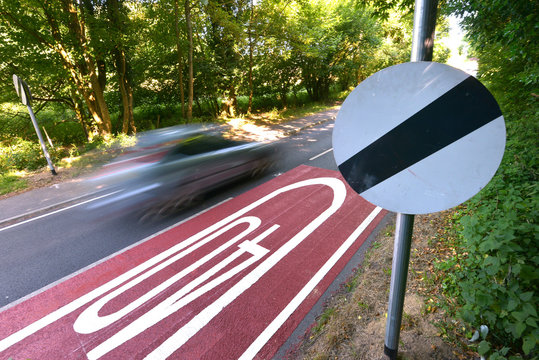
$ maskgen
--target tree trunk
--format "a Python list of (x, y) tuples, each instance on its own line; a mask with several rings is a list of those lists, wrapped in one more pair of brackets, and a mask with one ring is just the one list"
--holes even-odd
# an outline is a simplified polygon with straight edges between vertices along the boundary
[(226, 116), (235, 117), (237, 112), (237, 98), (235, 86), (231, 85), (228, 90), (228, 94), (225, 94), (223, 103)]
[[(76, 45), (81, 52), (84, 62), (78, 62), (77, 66), (82, 78), (89, 77), (89, 83), (83, 84), (87, 81), (80, 81), (81, 85), (90, 87), (91, 93), (86, 95), (87, 103), (95, 101), (95, 105), (89, 109), (95, 120), (101, 135), (109, 135), (111, 132), (111, 122), (107, 104), (105, 102), (103, 90), (98, 78), (94, 61), (90, 54), (85, 33), (85, 26), (82, 18), (78, 16), (77, 8), (71, 0), (62, 0), (62, 5), (65, 12), (69, 14), (69, 18), (68, 27), (71, 33), (75, 35)], [(66, 54), (66, 60), (70, 61), (71, 56)]]
[(204, 113), (203, 112), (200, 102), (198, 95), (197, 97), (194, 98), (196, 99), (194, 99), (198, 109), (199, 113), (200, 114)]
[(73, 109), (76, 115), (76, 116), (80, 123), (86, 139), (88, 142), (90, 139), (88, 131), (86, 124), (86, 117), (84, 116), (84, 112), (82, 108), (82, 104), (80, 99), (76, 92), (72, 87), (71, 91), (71, 95), (73, 103)]
[(115, 51), (116, 63), (117, 71), (119, 79), (119, 86), (121, 97), (123, 114), (122, 119), (122, 133), (126, 134), (130, 132), (136, 133), (136, 129), (134, 125), (133, 114), (133, 102), (132, 89), (128, 80), (127, 75), (127, 70), (125, 53), (117, 48)]
[(193, 89), (194, 84), (193, 73), (193, 32), (191, 14), (191, 7), (190, 0), (185, 0), (185, 12), (187, 31), (189, 47), (188, 50), (188, 97), (187, 116), (187, 120), (191, 121), (192, 117), (193, 95), (194, 94)]
[(180, 97), (181, 105), (182, 117), (186, 117), (185, 109), (184, 105), (185, 105), (184, 91), (183, 76), (183, 69), (184, 63), (183, 54), (181, 46), (179, 24), (179, 9), (178, 0), (174, 0), (175, 20), (176, 44), (178, 60), (178, 73), (179, 77)]
[(286, 109), (288, 105), (287, 100), (287, 90), (286, 88), (282, 88), (280, 92), (281, 103), (284, 109)]
[(219, 108), (219, 103), (216, 97), (214, 96), (211, 97), (211, 102), (213, 113), (213, 114), (215, 117), (219, 116), (220, 106)]
[[(125, 46), (120, 39), (114, 39), (115, 45), (113, 51), (115, 61), (115, 65), (117, 73), (122, 106), (122, 132), (126, 134), (129, 133), (136, 133), (136, 128), (134, 123), (133, 108), (133, 94), (129, 72), (128, 64)], [(124, 33), (124, 26), (121, 19), (120, 8), (120, 0), (110, 0), (107, 2), (109, 19), (119, 33)]]
[(251, 0), (250, 3), (251, 10), (249, 22), (248, 36), (249, 36), (249, 76), (248, 82), (249, 80), (249, 97), (247, 113), (251, 113), (252, 109), (253, 89), (253, 46), (252, 31), (254, 12), (254, 7), (253, 0)]

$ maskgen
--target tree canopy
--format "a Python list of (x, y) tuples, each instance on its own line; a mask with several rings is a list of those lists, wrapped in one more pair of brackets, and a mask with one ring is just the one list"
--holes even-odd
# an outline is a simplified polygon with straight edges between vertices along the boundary
[[(190, 121), (193, 116), (235, 115), (241, 112), (264, 108), (264, 99), (276, 98), (278, 106), (287, 107), (291, 94), (305, 93), (314, 101), (327, 100), (331, 89), (353, 87), (370, 74), (382, 68), (408, 59), (411, 22), (409, 11), (387, 10), (382, 17), (371, 5), (353, 0), (328, 1), (324, 0), (163, 0), (157, 1), (125, 0), (0, 0), (0, 102), (15, 102), (10, 79), (15, 72), (28, 82), (41, 106), (59, 106), (69, 109), (88, 137), (147, 128), (148, 124), (136, 119), (136, 108), (142, 106), (181, 106), (182, 121)], [(237, 100), (242, 97), (249, 97), (248, 107), (240, 109)]]

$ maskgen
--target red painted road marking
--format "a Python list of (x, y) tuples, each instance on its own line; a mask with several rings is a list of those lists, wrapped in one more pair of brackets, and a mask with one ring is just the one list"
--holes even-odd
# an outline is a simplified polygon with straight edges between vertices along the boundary
[(0, 313), (0, 353), (2, 357), (52, 359), (64, 357), (98, 359), (140, 358), (161, 359), (171, 355), (175, 358), (196, 359), (233, 359), (270, 358), (280, 347), (386, 213), (360, 198), (346, 186), (337, 172), (301, 166), (259, 187), (87, 270), (23, 302)]

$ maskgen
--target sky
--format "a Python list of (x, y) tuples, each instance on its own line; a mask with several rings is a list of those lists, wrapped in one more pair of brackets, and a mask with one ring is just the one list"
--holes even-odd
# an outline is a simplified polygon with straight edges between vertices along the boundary
[[(477, 62), (467, 58), (466, 49), (467, 45), (464, 39), (464, 33), (460, 27), (458, 18), (450, 15), (449, 20), (450, 27), (449, 36), (443, 40), (444, 44), (449, 47), (451, 51), (451, 55), (448, 61), (448, 64), (454, 67), (462, 70), (470, 74), (475, 76), (477, 72)], [(464, 45), (464, 50), (462, 54), (459, 54), (459, 46)]]

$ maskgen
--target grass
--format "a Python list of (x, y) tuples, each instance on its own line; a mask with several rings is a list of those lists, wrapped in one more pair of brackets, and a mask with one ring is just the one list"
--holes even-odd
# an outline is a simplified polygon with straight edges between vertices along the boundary
[(332, 308), (326, 308), (323, 313), (322, 313), (318, 319), (316, 324), (313, 329), (313, 333), (316, 334), (320, 333), (324, 327), (335, 313), (336, 309), (331, 307)]
[(9, 172), (10, 173), (0, 174), (0, 195), (2, 195), (19, 190), (26, 188), (28, 182), (23, 178), (21, 174), (17, 173)]
[[(83, 146), (68, 145), (55, 152), (61, 154), (53, 163), (63, 171), (69, 170), (71, 176), (77, 176), (89, 169), (95, 168), (96, 164), (102, 164), (121, 152), (123, 148), (133, 145), (134, 138), (126, 135), (120, 134), (108, 140), (98, 139)], [(275, 109), (267, 112), (246, 115), (245, 120), (253, 121), (258, 125), (273, 125), (310, 115), (332, 108), (336, 106), (335, 102), (330, 104), (320, 103), (310, 103), (297, 107), (279, 110)], [(18, 169), (8, 166), (0, 166), (0, 196), (30, 187), (31, 182), (27, 181), (28, 173), (18, 171), (22, 166), (18, 164)], [(35, 160), (41, 158), (40, 149), (33, 143), (21, 141), (28, 146), (17, 148), (17, 158)], [(216, 119), (223, 122), (230, 119)], [(5, 153), (0, 147), (0, 153)], [(43, 171), (47, 171), (44, 167)]]

